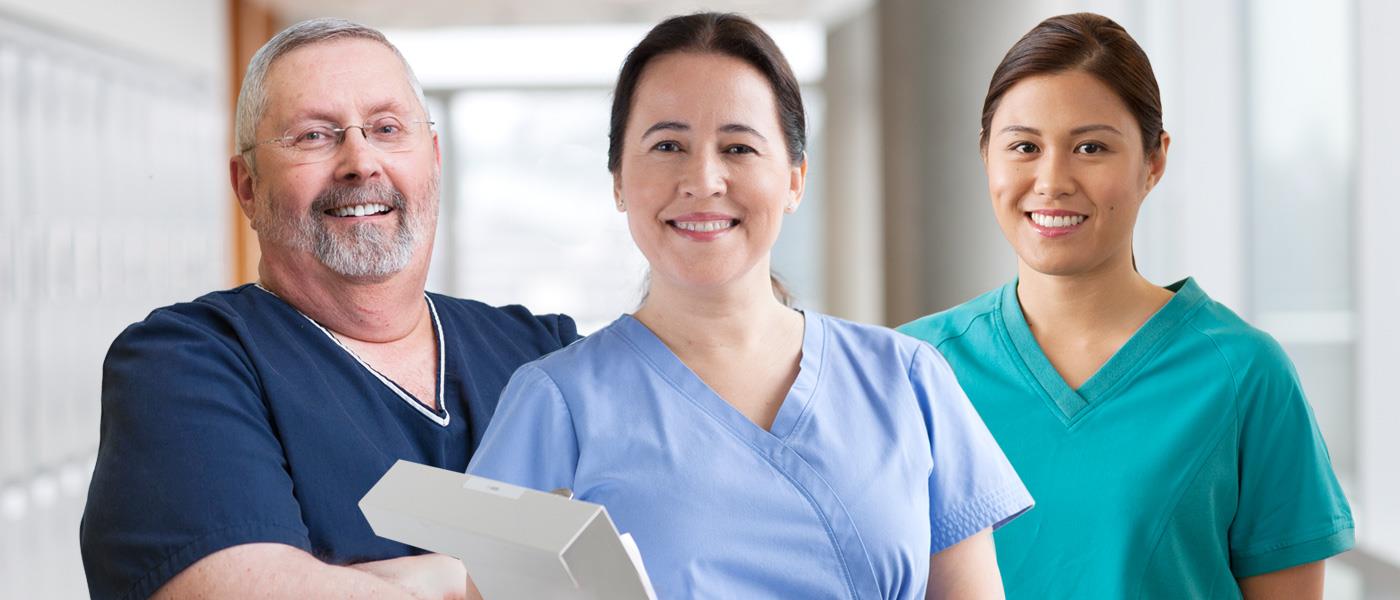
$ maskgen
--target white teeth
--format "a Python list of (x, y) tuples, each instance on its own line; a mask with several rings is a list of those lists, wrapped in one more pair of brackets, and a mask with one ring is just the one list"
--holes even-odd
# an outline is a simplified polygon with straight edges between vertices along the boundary
[(1045, 215), (1040, 213), (1032, 212), (1031, 217), (1034, 222), (1042, 227), (1055, 228), (1062, 228), (1076, 226), (1083, 222), (1087, 217), (1082, 215), (1064, 216), (1053, 216)]
[(697, 232), (711, 232), (729, 228), (732, 224), (732, 220), (719, 220), (715, 221), (679, 221), (675, 222), (675, 226), (681, 229)]
[(364, 204), (339, 208), (331, 211), (331, 214), (338, 217), (349, 217), (353, 216), (358, 217), (369, 215), (373, 215), (387, 212), (391, 209), (386, 205), (380, 204)]

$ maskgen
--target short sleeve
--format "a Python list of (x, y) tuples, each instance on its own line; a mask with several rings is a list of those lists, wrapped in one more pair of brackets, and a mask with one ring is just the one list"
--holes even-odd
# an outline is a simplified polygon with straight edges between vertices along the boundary
[(544, 491), (560, 488), (572, 488), (578, 463), (579, 449), (572, 417), (558, 387), (542, 369), (528, 363), (516, 371), (502, 393), (497, 410), (478, 449), (468, 467), (468, 473), (516, 485)]
[(1325, 443), (1289, 359), (1271, 339), (1266, 349), (1259, 353), (1251, 370), (1240, 377), (1240, 416), (1239, 499), (1237, 512), (1229, 532), (1232, 570), (1237, 578), (1258, 575), (1320, 560), (1344, 551), (1354, 546), (1354, 527), (1351, 511), (1335, 475)]
[(82, 556), (92, 598), (145, 598), (199, 559), (230, 546), (260, 542), (282, 543), (309, 551), (310, 544), (279, 442), (262, 399), (254, 373), (231, 333), (167, 309), (126, 330), (113, 344), (104, 363), (98, 455), (80, 531)]
[(932, 447), (933, 467), (929, 480), (930, 518), (932, 537), (931, 554), (935, 554), (984, 529), (1000, 527), (1033, 506), (1033, 500), (959, 385), (948, 363), (935, 349), (921, 342), (913, 356), (909, 378), (921, 406)]

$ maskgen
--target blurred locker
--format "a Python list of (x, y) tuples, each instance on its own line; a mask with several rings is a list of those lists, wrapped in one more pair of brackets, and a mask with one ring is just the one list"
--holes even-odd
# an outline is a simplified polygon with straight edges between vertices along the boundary
[(98, 75), (96, 93), (101, 100), (95, 108), (96, 121), (91, 140), (95, 152), (100, 157), (92, 178), (100, 193), (94, 197), (93, 217), (100, 223), (105, 224), (120, 215), (117, 199), (122, 197), (115, 185), (122, 167), (120, 163), (123, 155), (119, 143), (120, 115), (118, 111), (122, 101), (120, 91), (121, 87), (110, 68), (105, 68)]
[(17, 482), (24, 477), (27, 467), (27, 452), (24, 446), (27, 437), (24, 431), (26, 421), (23, 408), (28, 401), (22, 393), (21, 384), (24, 378), (20, 363), (24, 350), (20, 333), (24, 317), (12, 303), (0, 304), (0, 331), (5, 332), (0, 337), (0, 486)]
[(70, 158), (72, 173), (82, 173), (82, 177), (69, 177), (74, 195), (72, 209), (76, 219), (82, 222), (92, 222), (94, 214), (92, 209), (98, 201), (95, 173), (98, 160), (98, 146), (95, 139), (97, 132), (98, 76), (92, 63), (75, 63), (73, 67), (69, 111), (75, 143), (71, 144), (67, 154)]
[(121, 301), (123, 255), (122, 254), (122, 230), (113, 227), (109, 221), (104, 220), (97, 233), (99, 251), (97, 264), (99, 281), (98, 290), (101, 305), (109, 307)]
[(27, 215), (19, 220), (35, 233), (31, 256), (33, 277), (30, 310), (32, 317), (26, 325), (31, 332), (26, 346), (32, 351), (34, 377), (32, 381), (34, 403), (31, 409), (30, 447), (34, 448), (35, 463), (31, 466), (40, 471), (53, 465), (61, 450), (60, 424), (54, 418), (55, 406), (62, 402), (59, 393), (63, 384), (54, 380), (55, 364), (60, 358), (55, 337), (63, 332), (53, 330), (57, 285), (55, 264), (62, 258), (54, 255), (54, 225), (61, 219), (63, 199), (59, 195), (53, 133), (58, 130), (59, 115), (54, 110), (57, 105), (57, 68), (51, 51), (41, 46), (30, 60), (31, 77), (27, 87), (31, 105), (30, 118), (22, 125), (27, 133), (22, 139), (32, 154), (31, 198), (36, 201), (24, 203)]
[[(18, 97), (21, 88), (18, 50), (14, 45), (0, 42), (0, 126), (4, 131), (15, 132), (18, 121)], [(18, 149), (16, 145), (18, 137), (12, 134), (0, 137), (0, 217), (6, 217), (6, 223), (10, 223), (8, 218), (16, 214), (15, 205), (20, 201), (14, 169), (17, 158)], [(10, 282), (0, 281), (0, 285), (6, 285)]]
[[(18, 285), (16, 226), (14, 216), (17, 212), (14, 206), (19, 197), (15, 135), (0, 136), (0, 530), (13, 533), (18, 526), (13, 505), (14, 493), (6, 493), (22, 476), (25, 465), (23, 458), (23, 417), (20, 409), (23, 399), (18, 394), (18, 358), (22, 351), (17, 331), (20, 319)], [(11, 43), (0, 43), (0, 131), (14, 131), (20, 83), (18, 49)], [(0, 582), (10, 578), (3, 569), (12, 562), (10, 535), (5, 535), (0, 547)], [(11, 499), (10, 508), (6, 509), (6, 498)], [(0, 591), (5, 591), (4, 583), (0, 583)]]
[(22, 157), (28, 157), (29, 188), (18, 204), (21, 220), (36, 218), (48, 214), (55, 199), (48, 194), (51, 183), (48, 179), (49, 171), (51, 138), (46, 134), (46, 128), (52, 125), (50, 121), (53, 117), (49, 108), (52, 104), (52, 59), (41, 52), (32, 50), (25, 58), (24, 79), (21, 89), (24, 99), (23, 117), (18, 123), (17, 138), (23, 145)]
[[(36, 396), (33, 385), (36, 375), (31, 325), (40, 275), (36, 274), (39, 261), (41, 232), (35, 228), (33, 205), (41, 203), (36, 201), (34, 151), (27, 147), (15, 147), (15, 153), (5, 166), (11, 169), (4, 179), (11, 182), (12, 201), (7, 210), (6, 220), (9, 224), (13, 278), (12, 320), (6, 330), (6, 344), (12, 348), (5, 359), (11, 376), (6, 378), (10, 405), (7, 418), (18, 429), (12, 443), (13, 451), (10, 456), (15, 463), (16, 484), (22, 484), (27, 495), (27, 477), (37, 463), (34, 443), (36, 436), (35, 405), (42, 400)], [(7, 136), (10, 144), (21, 144), (34, 135), (33, 120), (37, 113), (38, 98), (33, 84), (37, 76), (36, 58), (33, 48), (21, 48), (15, 52), (13, 70), (13, 118), (8, 124), (15, 135)]]
[(49, 91), (53, 98), (50, 108), (53, 125), (49, 130), (49, 178), (53, 182), (52, 197), (57, 200), (54, 212), (50, 215), (49, 266), (51, 299), (43, 305), (49, 310), (46, 336), (53, 336), (50, 359), (44, 371), (46, 378), (54, 382), (46, 412), (54, 444), (52, 457), (45, 464), (56, 470), (74, 456), (83, 442), (72, 425), (73, 410), (82, 381), (81, 365), (77, 363), (80, 320), (75, 318), (80, 309), (77, 300), (75, 227), (83, 216), (75, 184), (83, 178), (72, 176), (79, 161), (86, 136), (80, 130), (76, 110), (78, 89), (77, 68), (71, 56), (54, 62)]
[(72, 544), (71, 539), (76, 539), (76, 535), (66, 540), (61, 538), (64, 528), (61, 521), (70, 516), (61, 511), (61, 499), (57, 479), (49, 469), (37, 473), (31, 484), (31, 497), (33, 504), (33, 516), (29, 519), (33, 524), (30, 552), (33, 554), (32, 569), (24, 575), (31, 581), (33, 598), (59, 598), (57, 592), (70, 569), (66, 565), (58, 564), (57, 558), (61, 553), (60, 546)]
[[(22, 402), (18, 381), (21, 376), (17, 362), (22, 350), (18, 334), (20, 314), (16, 263), (17, 255), (14, 219), (14, 204), (18, 201), (15, 136), (0, 136), (0, 598), (19, 598), (18, 582), (21, 573), (17, 569), (24, 539), (20, 534), (28, 495), (18, 486), (25, 472)], [(19, 82), (19, 58), (17, 48), (10, 43), (0, 43), (0, 131), (15, 131)]]
[[(44, 451), (41, 460), (45, 468), (53, 468), (69, 457), (76, 449), (75, 431), (70, 427), (69, 414), (79, 374), (75, 372), (77, 324), (74, 314), (77, 310), (73, 297), (73, 265), (74, 261), (72, 231), (68, 220), (50, 217), (45, 243), (46, 275), (48, 281), (46, 297), (36, 306), (39, 329), (35, 342), (43, 363), (39, 369), (40, 381), (44, 384), (41, 412), (43, 423), (40, 428)], [(67, 186), (55, 185), (55, 191)]]
[(21, 586), (28, 577), (25, 570), (28, 566), (26, 562), (28, 554), (26, 546), (29, 542), (27, 526), (28, 518), (28, 490), (22, 487), (15, 480), (0, 484), (0, 598), (22, 598), (30, 596), (22, 593)]
[(0, 17), (0, 132), (0, 213), (0, 597), (82, 597), (85, 591), (77, 545), (77, 525), (95, 455), (100, 415), (101, 363), (114, 336), (157, 306), (186, 299), (224, 284), (227, 207), (223, 169), (226, 121), (215, 81), (174, 68), (125, 59), (79, 41), (12, 25)]

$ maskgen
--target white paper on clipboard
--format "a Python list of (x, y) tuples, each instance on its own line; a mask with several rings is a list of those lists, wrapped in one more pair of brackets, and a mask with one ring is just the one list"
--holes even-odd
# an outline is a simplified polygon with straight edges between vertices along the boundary
[(452, 471), (399, 460), (359, 502), (361, 510), (377, 535), (430, 551), (461, 558), (485, 600), (555, 598), (566, 600), (656, 600), (634, 542), (619, 535), (603, 506)]

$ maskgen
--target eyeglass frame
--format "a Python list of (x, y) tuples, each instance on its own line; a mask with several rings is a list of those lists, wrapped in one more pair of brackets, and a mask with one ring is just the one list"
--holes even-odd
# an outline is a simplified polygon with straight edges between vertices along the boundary
[[(358, 125), (348, 125), (342, 126), (335, 124), (329, 131), (337, 136), (333, 147), (335, 151), (323, 158), (313, 162), (319, 162), (329, 159), (344, 144), (349, 129), (359, 129), (363, 137), (371, 146), (383, 152), (399, 152), (384, 150), (375, 145), (371, 139), (368, 130), (374, 123), (368, 122)], [(298, 135), (288, 135), (295, 127), (289, 129), (281, 136), (262, 141), (256, 142), (239, 152), (240, 155), (251, 152), (260, 146), (270, 144), (277, 144), (280, 148), (293, 151), (299, 155), (305, 152), (297, 149), (286, 141), (295, 139)], [(396, 116), (392, 115), (385, 115), (401, 122), (405, 127), (421, 125), (426, 125), (430, 128), (435, 125), (435, 121), (427, 120), (411, 120), (405, 123)]]

